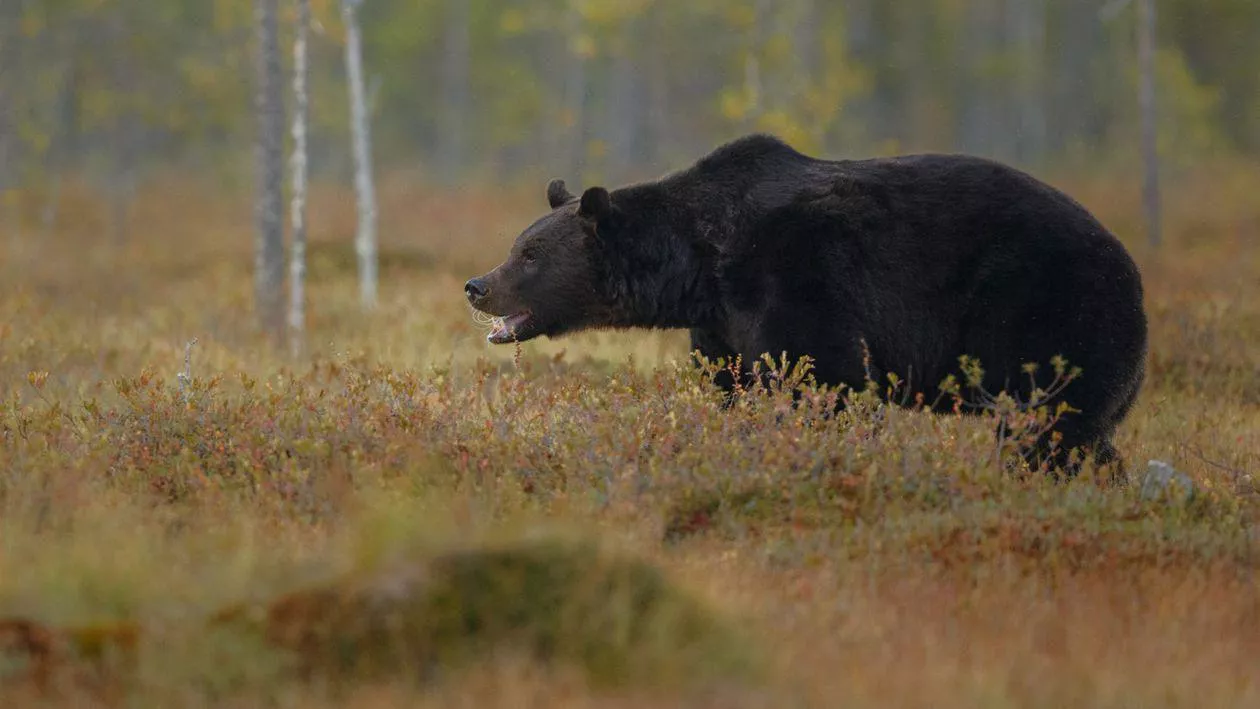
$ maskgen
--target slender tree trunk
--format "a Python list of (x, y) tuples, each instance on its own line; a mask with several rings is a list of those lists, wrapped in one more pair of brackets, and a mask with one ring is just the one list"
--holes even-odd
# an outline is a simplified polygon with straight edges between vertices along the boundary
[(1138, 0), (1138, 25), (1140, 80), (1139, 100), (1142, 126), (1142, 150), (1144, 166), (1143, 199), (1149, 242), (1154, 247), (1158, 247), (1162, 240), (1162, 215), (1159, 172), (1155, 63), (1156, 43), (1156, 12), (1154, 0)]
[(772, 7), (771, 0), (754, 0), (754, 18), (745, 53), (745, 90), (750, 104), (746, 119), (745, 131), (755, 130), (766, 107), (765, 87), (763, 81), (763, 67), (762, 56), (770, 29), (768, 25), (771, 18), (770, 11)]
[[(110, 133), (110, 150), (111, 170), (106, 176), (105, 192), (109, 195), (111, 218), (110, 228), (114, 245), (120, 248), (129, 242), (130, 214), (138, 180), (137, 176), (142, 127), (139, 116), (132, 110), (125, 108), (114, 115)], [(135, 68), (130, 57), (124, 56), (111, 63), (111, 81), (114, 90), (123, 97), (136, 95), (142, 88), (138, 86)], [(124, 46), (129, 29), (120, 17), (109, 23), (110, 43), (117, 47)]]
[(643, 166), (635, 162), (640, 156), (639, 146), (641, 138), (644, 110), (639, 72), (637, 68), (637, 48), (642, 40), (642, 18), (627, 19), (621, 26), (620, 46), (613, 62), (610, 91), (607, 134), (610, 142), (608, 179), (615, 182), (627, 181), (635, 169)]
[(809, 87), (814, 84), (823, 68), (823, 54), (819, 37), (822, 15), (817, 0), (799, 0), (799, 14), (794, 30), (794, 36), (797, 47), (796, 52), (803, 75), (802, 83)]
[(109, 176), (108, 192), (110, 201), (110, 232), (115, 247), (123, 247), (129, 242), (131, 205), (136, 191), (136, 178), (127, 158), (119, 154), (116, 158), (117, 167), (113, 175)]
[(305, 335), (306, 222), (306, 198), (308, 171), (307, 129), (309, 105), (307, 86), (308, 78), (308, 37), (310, 22), (310, 0), (297, 0), (297, 23), (294, 44), (293, 90), (294, 96), (294, 112), (292, 124), (293, 148), (291, 159), (292, 192), (291, 211), (292, 236), (289, 269), (290, 297), (288, 316), (289, 337), (291, 354), (295, 357), (301, 354)]
[(282, 334), (284, 323), (282, 291), (284, 274), (283, 201), (284, 158), (283, 153), (284, 124), (283, 83), (278, 33), (277, 0), (255, 0), (255, 15), (258, 44), (255, 106), (258, 129), (256, 148), (256, 189), (255, 294), (257, 311), (263, 331), (276, 339)]
[(447, 0), (447, 14), (442, 68), (443, 112), (443, 130), (439, 140), (439, 165), (443, 173), (443, 179), (448, 180), (467, 167), (467, 134), (465, 126), (470, 117), (469, 105), (470, 47), (470, 0)]
[[(816, 0), (798, 0), (798, 13), (792, 31), (793, 41), (796, 47), (797, 60), (793, 68), (795, 77), (791, 91), (802, 96), (807, 96), (823, 84), (823, 49), (820, 42), (819, 29), (822, 23), (822, 12)], [(826, 150), (828, 126), (823, 123), (816, 112), (811, 109), (804, 112), (810, 137), (814, 143), (812, 150)], [(808, 106), (809, 102), (797, 101), (798, 105)]]
[[(876, 49), (875, 61), (887, 64), (889, 70), (884, 81), (888, 81), (887, 102), (881, 120), (889, 137), (897, 141), (899, 145), (924, 145), (924, 133), (920, 127), (931, 119), (921, 117), (924, 96), (933, 88), (931, 79), (925, 75), (925, 68), (930, 66), (931, 60), (924, 56), (927, 43), (922, 41), (923, 36), (929, 33), (922, 28), (933, 21), (930, 7), (915, 6), (912, 10), (907, 4), (877, 0), (873, 0), (879, 6), (875, 13), (879, 23), (879, 44)], [(969, 7), (981, 0), (970, 0)]]
[(584, 29), (584, 21), (580, 11), (571, 5), (567, 11), (565, 41), (569, 48), (568, 70), (565, 79), (565, 94), (566, 114), (564, 123), (570, 126), (567, 136), (569, 174), (575, 179), (580, 178), (585, 164), (586, 145), (587, 59), (579, 49), (578, 43)]
[[(16, 253), (22, 244), (20, 209), (13, 162), (14, 158), (13, 141), (7, 133), (6, 126), (2, 125), (3, 116), (0, 116), (0, 214), (0, 227), (7, 235), (7, 244), (11, 253)], [(0, 102), (5, 99), (4, 93), (0, 90)]]
[[(871, 81), (870, 93), (856, 103), (851, 114), (861, 128), (860, 137), (872, 144), (888, 139), (894, 135), (894, 126), (890, 118), (895, 100), (889, 63), (880, 58), (884, 46), (881, 29), (886, 26), (885, 20), (888, 11), (885, 5), (875, 6), (881, 0), (848, 0), (842, 7), (841, 16), (844, 23), (845, 45), (855, 64), (866, 69)], [(851, 150), (853, 146), (843, 146), (843, 150)]]
[(76, 154), (79, 122), (78, 77), (79, 61), (72, 46), (62, 48), (58, 51), (66, 55), (66, 62), (60, 79), (55, 114), (55, 124), (46, 162), (49, 182), (48, 191), (41, 209), (40, 225), (44, 234), (50, 232), (56, 227), (61, 201), (63, 174)]
[(16, 167), (16, 132), (14, 122), (11, 115), (12, 100), (11, 93), (5, 84), (8, 78), (2, 64), (0, 64), (0, 199), (15, 181)]
[(1047, 104), (1047, 148), (1054, 151), (1091, 146), (1098, 107), (1095, 95), (1095, 62), (1102, 40), (1102, 25), (1097, 4), (1090, 0), (1055, 0), (1056, 34), (1050, 43), (1052, 68), (1047, 73), (1052, 95)]
[[(648, 50), (646, 58), (647, 101), (646, 116), (648, 136), (645, 158), (654, 169), (659, 169), (673, 157), (672, 152), (676, 131), (670, 119), (670, 95), (669, 62), (664, 52)], [(648, 22), (654, 35), (663, 34), (668, 17), (662, 4), (658, 3), (651, 6)]]
[(342, 0), (342, 9), (347, 35), (345, 58), (349, 83), (352, 139), (355, 164), (355, 179), (358, 207), (358, 224), (355, 242), (359, 268), (361, 306), (368, 311), (376, 306), (378, 272), (376, 234), (376, 209), (373, 182), (370, 129), (363, 74), (361, 43), (357, 11), (363, 0)]
[(959, 122), (957, 143), (964, 152), (996, 157), (1001, 153), (998, 135), (1001, 131), (996, 119), (995, 98), (992, 88), (993, 79), (987, 70), (994, 50), (993, 36), (999, 29), (992, 20), (996, 9), (990, 0), (972, 0), (966, 6), (965, 25), (960, 34), (960, 69), (956, 74), (959, 87), (957, 94), (961, 97), (961, 106), (957, 113)]
[(18, 172), (18, 146), (17, 123), (13, 108), (16, 100), (15, 91), (20, 75), (19, 34), (16, 30), (21, 13), (21, 7), (15, 3), (0, 8), (0, 214), (0, 228), (7, 233), (8, 246), (15, 253), (21, 242), (20, 225), (16, 187)]
[(1056, 11), (1063, 25), (1059, 33), (1061, 39), (1054, 44), (1058, 49), (1058, 59), (1054, 73), (1059, 82), (1051, 112), (1053, 126), (1057, 126), (1059, 131), (1054, 141), (1055, 148), (1076, 147), (1091, 149), (1101, 148), (1106, 141), (1107, 123), (1104, 102), (1098, 98), (1109, 93), (1100, 81), (1108, 75), (1104, 69), (1113, 63), (1107, 50), (1107, 39), (1104, 24), (1100, 19), (1100, 9), (1094, 0), (1070, 0), (1057, 7)]
[(111, 155), (113, 168), (107, 179), (107, 191), (111, 204), (111, 231), (116, 247), (124, 247), (130, 240), (131, 211), (137, 189), (139, 162), (139, 150), (141, 140), (139, 118), (134, 115), (120, 115), (117, 119), (113, 130)]
[(41, 229), (45, 234), (51, 232), (56, 226), (60, 205), (62, 182), (62, 176), (60, 167), (54, 165), (47, 194), (41, 211), (40, 224)]
[(1046, 0), (1008, 0), (1008, 13), (1012, 50), (1021, 56), (1015, 93), (1017, 97), (1016, 116), (1016, 154), (1019, 160), (1036, 163), (1045, 156), (1047, 128), (1045, 99)]
[(21, 242), (16, 186), (16, 138), (12, 123), (8, 114), (9, 96), (3, 82), (7, 78), (0, 72), (0, 212), (3, 212), (0, 226), (7, 234), (8, 247), (15, 253)]

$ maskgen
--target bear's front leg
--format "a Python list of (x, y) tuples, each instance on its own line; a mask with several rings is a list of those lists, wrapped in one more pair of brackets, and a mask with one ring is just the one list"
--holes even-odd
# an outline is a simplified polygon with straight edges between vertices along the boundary
[(722, 369), (715, 374), (714, 381), (724, 392), (723, 407), (729, 407), (733, 401), (735, 389), (735, 378), (732, 371), (737, 357), (735, 350), (724, 342), (722, 338), (706, 330), (698, 328), (690, 328), (691, 352), (695, 362), (699, 367), (700, 361), (696, 353), (714, 363), (722, 359)]
[(790, 308), (770, 308), (758, 319), (762, 325), (751, 333), (745, 349), (745, 363), (749, 362), (748, 353), (767, 353), (777, 360), (784, 356), (791, 365), (805, 355), (811, 359), (811, 375), (818, 384), (844, 389), (836, 404), (837, 411), (845, 408), (846, 391), (860, 391), (865, 388), (868, 376), (879, 382), (885, 376), (868, 349), (862, 327), (840, 309), (819, 309), (805, 303), (794, 303)]

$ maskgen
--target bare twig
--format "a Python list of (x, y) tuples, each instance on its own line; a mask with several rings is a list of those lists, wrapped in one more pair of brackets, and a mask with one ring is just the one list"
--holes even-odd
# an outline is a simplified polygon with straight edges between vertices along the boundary
[(1237, 468), (1208, 458), (1201, 447), (1192, 445), (1187, 443), (1182, 443), (1181, 448), (1194, 458), (1211, 467), (1229, 474), (1233, 477), (1233, 482), (1236, 484), (1248, 475), (1247, 471), (1241, 468)]
[(186, 407), (191, 404), (191, 394), (190, 390), (192, 379), (191, 365), (192, 351), (193, 347), (198, 343), (198, 338), (195, 337), (186, 343), (185, 354), (185, 369), (176, 376), (180, 384), (180, 391)]

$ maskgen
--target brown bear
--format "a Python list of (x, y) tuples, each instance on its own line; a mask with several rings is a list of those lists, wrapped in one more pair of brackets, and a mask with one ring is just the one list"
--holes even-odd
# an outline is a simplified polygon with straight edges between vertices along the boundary
[(804, 155), (771, 135), (751, 135), (721, 146), (686, 169), (653, 180), (612, 190), (594, 186), (575, 197), (556, 179), (546, 188), (550, 210), (518, 236), (504, 264), (464, 285), (472, 307), (503, 319), (487, 338), (497, 344), (596, 328), (688, 328), (694, 348), (707, 357), (753, 362), (763, 354), (811, 357), (817, 382), (861, 388), (869, 374), (881, 383), (890, 371), (930, 400), (947, 375), (959, 372), (960, 355), (976, 358), (984, 369), (983, 388), (1028, 397), (1032, 391), (1025, 363), (1045, 365), (1058, 355), (1083, 371), (1063, 394), (1074, 409), (1054, 427), (1063, 436), (1056, 448), (1045, 437), (1037, 449), (1058, 466), (1078, 446), (1104, 464), (1116, 455), (1109, 438), (1135, 400), (1144, 377), (1147, 331), (1140, 272), (1120, 241), (1073, 198), (1017, 169), (978, 157), (928, 154), (864, 160), (825, 160)]

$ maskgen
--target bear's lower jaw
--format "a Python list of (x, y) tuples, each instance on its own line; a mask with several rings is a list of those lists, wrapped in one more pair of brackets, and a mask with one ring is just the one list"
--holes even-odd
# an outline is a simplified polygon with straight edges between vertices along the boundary
[(493, 344), (504, 344), (512, 342), (521, 342), (534, 338), (538, 333), (532, 319), (532, 313), (527, 311), (500, 318), (494, 328), (487, 336), (487, 340)]

